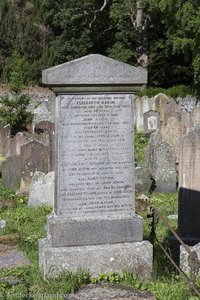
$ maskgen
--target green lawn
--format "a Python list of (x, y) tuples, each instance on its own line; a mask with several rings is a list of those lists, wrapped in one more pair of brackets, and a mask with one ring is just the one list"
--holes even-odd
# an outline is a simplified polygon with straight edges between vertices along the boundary
[[(52, 299), (63, 300), (63, 295), (76, 291), (83, 285), (93, 282), (98, 283), (104, 281), (127, 284), (139, 289), (145, 289), (151, 291), (158, 300), (189, 300), (199, 299), (193, 296), (184, 282), (180, 280), (178, 275), (155, 243), (154, 256), (154, 271), (151, 282), (143, 282), (137, 278), (134, 274), (125, 273), (121, 276), (112, 273), (108, 275), (100, 274), (98, 278), (91, 280), (88, 274), (82, 270), (79, 271), (75, 274), (67, 273), (61, 274), (58, 278), (44, 281), (39, 269), (38, 256), (38, 239), (46, 236), (45, 228), (46, 220), (46, 216), (52, 211), (52, 207), (43, 206), (36, 208), (27, 208), (27, 197), (17, 195), (13, 192), (5, 189), (0, 184), (0, 218), (5, 219), (7, 223), (6, 228), (0, 231), (1, 236), (7, 235), (15, 233), (18, 238), (11, 243), (16, 243), (19, 249), (32, 261), (30, 266), (19, 267), (11, 270), (5, 269), (0, 269), (0, 291), (1, 299), (33, 299), (37, 300), (44, 299)], [(174, 214), (177, 214), (177, 193), (170, 195), (157, 195), (151, 197), (151, 204), (159, 208), (162, 214), (166, 216)], [(159, 239), (163, 244), (167, 245), (168, 231), (161, 222), (157, 227), (157, 235)], [(150, 238), (151, 227), (148, 225), (151, 220), (146, 217), (147, 211), (140, 212), (144, 219), (144, 234), (146, 239)], [(12, 278), (19, 278), (22, 282), (13, 286), (3, 281), (6, 276), (12, 276)], [(175, 229), (177, 226), (177, 221), (173, 220), (169, 222)]]

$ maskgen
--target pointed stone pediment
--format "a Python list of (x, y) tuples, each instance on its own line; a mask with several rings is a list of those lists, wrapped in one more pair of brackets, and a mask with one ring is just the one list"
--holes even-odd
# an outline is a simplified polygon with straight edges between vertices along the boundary
[(134, 67), (128, 64), (121, 62), (115, 60), (98, 54), (91, 54), (68, 62), (48, 69), (44, 70), (42, 74), (42, 80), (44, 84), (55, 86), (57, 85), (61, 86), (84, 85), (134, 85), (140, 86), (147, 83), (147, 71), (140, 67)]

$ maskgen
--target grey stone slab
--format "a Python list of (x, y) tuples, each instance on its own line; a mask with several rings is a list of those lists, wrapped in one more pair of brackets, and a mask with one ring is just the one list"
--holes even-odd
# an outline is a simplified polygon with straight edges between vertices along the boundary
[(188, 241), (192, 240), (196, 241), (196, 242), (200, 240), (200, 217), (200, 178), (199, 174), (200, 166), (200, 126), (197, 126), (188, 133), (188, 135), (184, 136), (181, 142), (180, 150), (179, 173), (179, 213), (178, 222), (179, 234), (183, 237), (188, 239)]
[(54, 277), (65, 270), (76, 271), (79, 269), (83, 269), (89, 272), (92, 277), (96, 277), (101, 273), (108, 273), (111, 271), (122, 274), (122, 271), (128, 271), (136, 274), (140, 277), (146, 279), (150, 277), (152, 269), (153, 247), (148, 241), (128, 243), (124, 243), (107, 245), (99, 245), (76, 247), (53, 247), (48, 243), (47, 239), (39, 240), (39, 258), (41, 269), (45, 278)]
[(137, 290), (133, 288), (121, 285), (107, 284), (90, 284), (80, 290), (76, 293), (68, 295), (63, 299), (68, 300), (112, 300), (129, 300), (127, 299), (134, 300), (156, 300), (150, 292)]
[(35, 124), (34, 132), (37, 132), (38, 134), (43, 133), (48, 133), (49, 135), (50, 153), (50, 171), (55, 171), (55, 125), (53, 122), (47, 121), (40, 121), (39, 123)]
[(2, 164), (2, 179), (3, 185), (7, 188), (11, 189), (15, 189), (19, 188), (21, 179), (21, 159), (20, 155), (15, 155), (8, 157)]
[(164, 140), (172, 146), (175, 151), (176, 155), (176, 162), (179, 162), (180, 150), (180, 142), (183, 135), (183, 125), (180, 121), (178, 116), (174, 117), (170, 117), (168, 118), (166, 126), (162, 126), (161, 129), (161, 135), (163, 140)]
[(63, 95), (58, 97), (57, 102), (57, 118), (56, 135), (57, 139), (56, 168), (56, 197), (55, 210), (56, 214), (71, 218), (74, 217), (102, 215), (109, 215), (134, 214), (134, 167), (133, 169), (134, 153), (133, 124), (133, 103), (130, 95), (122, 94), (105, 94), (103, 95)]
[(55, 176), (55, 172), (50, 172), (46, 174), (42, 172), (38, 171), (36, 171), (33, 175), (29, 193), (28, 204), (29, 207), (36, 207), (43, 204), (54, 206), (54, 196)]
[(53, 215), (49, 217), (47, 224), (48, 232), (48, 238), (50, 242), (53, 247), (73, 246), (82, 245), (95, 245), (99, 244), (131, 242), (142, 241), (143, 235), (142, 222), (142, 218), (138, 216), (131, 217), (129, 216), (123, 216), (123, 215), (119, 217), (115, 216), (106, 218), (105, 215), (102, 219), (95, 217), (97, 218), (79, 219), (71, 219), (67, 218), (59, 217)]
[(147, 71), (140, 67), (135, 67), (98, 54), (91, 54), (48, 69), (42, 71), (42, 79), (43, 83), (51, 86), (58, 85), (62, 86), (83, 85), (122, 85), (122, 84), (127, 85), (143, 85), (147, 83)]
[(18, 250), (16, 246), (13, 246), (0, 244), (0, 269), (2, 268), (6, 268), (10, 269), (16, 267), (25, 265), (30, 264), (30, 261), (19, 251)]
[[(180, 267), (186, 274), (190, 274), (191, 269), (193, 262), (190, 258), (189, 255), (188, 251), (181, 245), (180, 248)], [(196, 257), (196, 261), (194, 264), (195, 268), (192, 270), (194, 271), (196, 276), (200, 275), (200, 243), (199, 243), (194, 246), (191, 246), (189, 247), (192, 252), (193, 252)]]
[(5, 148), (6, 140), (10, 138), (11, 134), (11, 126), (9, 125), (4, 126), (6, 127), (2, 127), (1, 125), (0, 130), (0, 154), (4, 156), (6, 156), (5, 153)]
[(21, 147), (21, 178), (20, 191), (23, 192), (28, 192), (30, 188), (31, 182), (33, 176), (36, 171), (40, 171), (46, 173), (48, 173), (49, 169), (49, 147), (42, 144), (41, 142), (31, 141)]
[(174, 148), (168, 143), (164, 140), (162, 138), (159, 131), (156, 131), (151, 134), (150, 142), (146, 151), (145, 160), (145, 167), (147, 168), (148, 172), (155, 182), (154, 191), (157, 192), (166, 192), (170, 193), (176, 191), (176, 156)]
[(149, 192), (151, 185), (150, 175), (145, 167), (136, 167), (135, 170), (135, 189), (136, 193), (139, 192)]

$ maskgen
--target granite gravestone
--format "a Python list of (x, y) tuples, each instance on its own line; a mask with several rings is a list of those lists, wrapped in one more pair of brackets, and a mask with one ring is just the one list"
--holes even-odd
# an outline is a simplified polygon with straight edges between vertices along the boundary
[(180, 150), (179, 173), (179, 209), (178, 222), (179, 234), (184, 241), (190, 245), (193, 245), (200, 242), (200, 179), (199, 175), (200, 165), (200, 126), (197, 126), (188, 133), (182, 140)]
[(56, 101), (56, 179), (54, 213), (48, 217), (47, 226), (47, 239), (40, 240), (39, 247), (40, 266), (45, 277), (50, 277), (65, 269), (73, 271), (82, 268), (90, 271), (92, 276), (110, 271), (120, 272), (126, 268), (144, 277), (149, 276), (152, 266), (152, 245), (146, 241), (142, 241), (142, 219), (135, 214), (134, 191), (134, 171), (133, 104), (131, 93), (142, 85), (146, 83), (146, 71), (140, 68), (135, 68), (128, 65), (100, 55), (90, 55), (43, 71), (43, 82), (50, 85), (58, 95)]
[(152, 110), (149, 111), (145, 113), (144, 114), (144, 132), (145, 134), (152, 133), (152, 132), (157, 130), (160, 129), (160, 113)]

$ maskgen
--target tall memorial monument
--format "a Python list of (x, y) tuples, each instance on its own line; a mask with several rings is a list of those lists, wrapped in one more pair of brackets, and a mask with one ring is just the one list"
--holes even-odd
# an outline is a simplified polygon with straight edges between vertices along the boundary
[(41, 269), (45, 277), (51, 277), (64, 270), (75, 271), (81, 268), (89, 271), (92, 276), (110, 271), (119, 272), (126, 270), (136, 273), (142, 277), (148, 277), (152, 269), (152, 245), (147, 241), (143, 241), (142, 218), (135, 213), (134, 185), (134, 110), (133, 93), (147, 83), (147, 73), (145, 69), (133, 67), (127, 64), (99, 55), (93, 54), (47, 69), (43, 71), (43, 83), (49, 86), (56, 94), (56, 140), (55, 167), (56, 175), (54, 212), (47, 218), (47, 238), (39, 241), (39, 257)]

